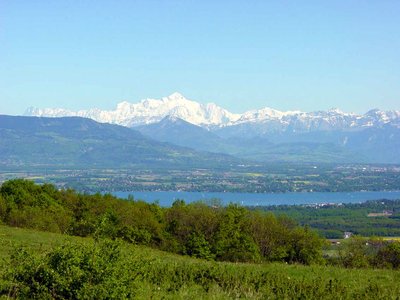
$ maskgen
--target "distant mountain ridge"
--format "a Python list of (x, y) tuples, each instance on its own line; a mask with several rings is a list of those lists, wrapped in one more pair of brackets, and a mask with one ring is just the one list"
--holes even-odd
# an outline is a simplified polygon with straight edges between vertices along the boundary
[(385, 163), (400, 163), (400, 111), (384, 111), (373, 109), (362, 115), (342, 112), (338, 109), (312, 112), (290, 111), (284, 112), (269, 108), (249, 111), (242, 114), (234, 114), (214, 104), (201, 104), (187, 99), (179, 93), (158, 100), (152, 99), (143, 100), (136, 104), (125, 102), (118, 104), (117, 109), (112, 111), (103, 111), (96, 109), (74, 112), (61, 109), (30, 109), (25, 114), (30, 115), (51, 117), (68, 116), (79, 116), (93, 119), (99, 122), (116, 124), (135, 129), (151, 139), (197, 150), (231, 155), (242, 159), (265, 162), (276, 161)]
[[(157, 123), (135, 127), (141, 133), (153, 139), (199, 150), (217, 153), (224, 153), (250, 160), (264, 162), (277, 161), (332, 162), (348, 163), (353, 162), (394, 162), (399, 161), (396, 149), (400, 146), (400, 129), (389, 130), (381, 128), (371, 128), (349, 132), (341, 131), (317, 131), (306, 133), (287, 132), (264, 135), (256, 135), (252, 130), (247, 128), (248, 131), (234, 131), (239, 126), (223, 127), (216, 131), (211, 131), (176, 118), (167, 117)], [(232, 130), (228, 134), (225, 130)]]
[(90, 119), (78, 117), (49, 118), (0, 115), (0, 166), (65, 167), (130, 167), (135, 166), (160, 168), (164, 167), (213, 166), (242, 163), (242, 161), (228, 155), (199, 152), (195, 150), (153, 140), (132, 129), (117, 125), (99, 123)]
[(177, 117), (195, 125), (206, 126), (217, 126), (229, 124), (240, 118), (239, 115), (231, 113), (224, 109), (212, 103), (202, 104), (187, 99), (182, 95), (178, 93), (173, 93), (172, 95), (159, 99), (146, 99), (135, 104), (124, 101), (118, 104), (115, 110), (111, 111), (103, 111), (98, 109), (94, 109), (77, 111), (72, 111), (59, 108), (54, 109), (50, 108), (41, 109), (32, 107), (27, 110), (24, 115), (29, 116), (55, 117), (76, 116), (89, 118), (104, 123), (110, 123), (130, 127), (154, 123), (158, 122), (167, 116)]
[(380, 127), (386, 124), (390, 124), (396, 127), (400, 127), (400, 110), (388, 111), (383, 111), (376, 109), (371, 110), (365, 114), (361, 115), (343, 112), (338, 109), (332, 109), (328, 111), (305, 112), (297, 111), (290, 111), (284, 112), (267, 107), (262, 109), (249, 111), (242, 114), (235, 114), (212, 103), (202, 104), (188, 99), (176, 92), (169, 96), (161, 99), (146, 99), (134, 104), (125, 101), (118, 104), (115, 110), (107, 111), (94, 108), (89, 110), (73, 111), (57, 108), (28, 108), (24, 115), (29, 116), (54, 117), (75, 116), (89, 118), (102, 123), (108, 123), (131, 127), (156, 123), (168, 116), (174, 117), (204, 128), (214, 130), (225, 127), (238, 126), (251, 126), (259, 134), (288, 131), (293, 132), (304, 132), (334, 130), (358, 130), (370, 127)]

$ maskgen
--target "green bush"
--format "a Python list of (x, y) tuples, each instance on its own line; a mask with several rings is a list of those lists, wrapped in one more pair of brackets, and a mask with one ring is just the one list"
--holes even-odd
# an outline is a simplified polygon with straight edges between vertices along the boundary
[(200, 258), (210, 260), (214, 259), (215, 257), (211, 250), (210, 244), (207, 241), (202, 233), (198, 233), (194, 232), (189, 235), (189, 236), (187, 241), (185, 245), (185, 254), (196, 258)]
[(382, 267), (389, 267), (393, 268), (398, 269), (400, 268), (400, 242), (391, 242), (386, 245), (380, 249), (379, 250), (375, 258), (374, 259), (375, 266)]
[(57, 248), (42, 256), (32, 254), (22, 248), (16, 249), (11, 257), (11, 268), (6, 278), (11, 282), (9, 289), (11, 296), (16, 298), (31, 299), (97, 299), (126, 298), (134, 296), (136, 288), (134, 281), (130, 274), (136, 270), (132, 266), (128, 268), (121, 263), (119, 243), (110, 241), (104, 241), (94, 246), (66, 244)]

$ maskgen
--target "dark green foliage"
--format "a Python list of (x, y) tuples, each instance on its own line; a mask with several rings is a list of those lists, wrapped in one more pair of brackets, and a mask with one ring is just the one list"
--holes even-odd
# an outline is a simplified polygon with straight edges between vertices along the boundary
[(117, 235), (119, 237), (126, 241), (131, 243), (134, 244), (149, 245), (151, 241), (152, 236), (150, 232), (148, 231), (149, 230), (132, 227), (125, 226), (118, 230)]
[(355, 268), (365, 268), (369, 266), (368, 248), (367, 243), (367, 239), (355, 236), (349, 239), (348, 241), (344, 242), (342, 246), (339, 251), (339, 256), (344, 267), (348, 267)]
[[(343, 238), (344, 231), (349, 231), (355, 234), (363, 236), (400, 236), (400, 200), (389, 200), (383, 199), (381, 200), (369, 201), (362, 203), (350, 203), (337, 205), (315, 206), (301, 206), (297, 205), (287, 206), (273, 206), (258, 208), (263, 210), (271, 212), (277, 215), (285, 215), (295, 220), (302, 225), (307, 225), (316, 230), (323, 236), (327, 238), (336, 239)], [(384, 211), (392, 212), (392, 215), (377, 217), (368, 216), (369, 213), (381, 213)]]
[(374, 260), (375, 265), (381, 267), (389, 267), (393, 268), (398, 269), (400, 268), (400, 242), (391, 242), (393, 243), (389, 243), (381, 248), (378, 252)]
[(316, 233), (312, 231), (306, 226), (305, 228), (297, 228), (292, 231), (291, 236), (291, 242), (289, 243), (292, 247), (288, 260), (290, 262), (296, 262), (304, 264), (315, 264), (322, 263), (323, 260), (320, 249), (321, 249), (323, 245), (323, 241)]
[(234, 205), (229, 205), (222, 214), (222, 221), (219, 227), (216, 238), (215, 251), (218, 259), (232, 261), (258, 261), (260, 258), (260, 251), (253, 239), (250, 229), (250, 223), (251, 215), (249, 211), (241, 207)]
[(368, 238), (370, 239), (354, 236), (347, 240), (344, 240), (342, 244), (339, 248), (339, 262), (342, 266), (350, 268), (365, 268), (370, 267), (387, 268), (400, 269), (400, 241), (387, 241), (377, 238)]
[(46, 299), (95, 299), (128, 298), (134, 296), (135, 288), (134, 278), (128, 276), (128, 271), (135, 272), (140, 271), (133, 265), (127, 266), (121, 265), (119, 245), (115, 242), (104, 241), (93, 247), (85, 245), (66, 244), (51, 251), (42, 256), (34, 255), (21, 248), (15, 250), (11, 257), (11, 268), (8, 274), (8, 278), (11, 282), (10, 295), (15, 298)]
[(211, 247), (208, 241), (207, 241), (202, 233), (198, 233), (192, 232), (188, 237), (188, 239), (185, 245), (185, 250), (187, 255), (197, 258), (200, 258), (210, 260), (214, 259), (215, 257), (211, 250)]
[(68, 228), (72, 218), (71, 214), (60, 201), (59, 193), (54, 186), (47, 184), (41, 185), (37, 185), (30, 181), (19, 179), (4, 182), (0, 189), (0, 195), (3, 200), (0, 204), (0, 215), (5, 223), (18, 227), (24, 227), (56, 232), (65, 232)]
[[(20, 247), (13, 249), (11, 260), (1, 261), (0, 278), (0, 296), (21, 299), (123, 299), (127, 298), (144, 299), (397, 299), (400, 292), (399, 280), (400, 273), (396, 271), (382, 270), (348, 270), (336, 267), (288, 265), (284, 264), (233, 264), (191, 259), (187, 257), (181, 257), (143, 247), (132, 246), (118, 241), (82, 239), (75, 238), (66, 243), (43, 251), (27, 251)], [(22, 234), (28, 241), (30, 236), (38, 232), (0, 227), (1, 233), (9, 233), (11, 238)], [(60, 235), (52, 234), (52, 239), (65, 239)], [(44, 242), (47, 234), (39, 233)]]
[[(92, 237), (84, 243), (67, 243), (45, 251), (36, 244), (38, 255), (19, 247), (13, 250), (10, 261), (0, 260), (0, 296), (24, 299), (85, 299), (142, 298), (192, 298), (301, 299), (390, 299), (399, 296), (398, 272), (386, 270), (384, 275), (375, 274), (377, 270), (346, 270), (332, 267), (316, 266), (309, 267), (280, 264), (257, 265), (220, 263), (212, 260), (221, 260), (237, 262), (256, 262), (275, 261), (305, 264), (324, 264), (321, 251), (324, 241), (308, 227), (300, 227), (290, 218), (260, 211), (253, 211), (234, 205), (226, 207), (210, 206), (200, 203), (187, 204), (183, 201), (176, 201), (171, 208), (162, 208), (156, 204), (150, 204), (140, 201), (124, 201), (109, 195), (91, 195), (79, 194), (71, 190), (58, 190), (50, 185), (36, 185), (26, 180), (11, 180), (0, 187), (0, 219), (5, 224)], [(340, 265), (350, 268), (383, 267), (400, 268), (400, 243), (354, 237), (342, 243), (337, 260)], [(195, 260), (164, 253), (155, 255), (153, 250), (127, 244), (146, 245), (207, 260)], [(11, 236), (22, 229), (13, 229)]]
[[(37, 185), (30, 181), (16, 179), (4, 183), (0, 189), (0, 212), (1, 222), (13, 226), (31, 228), (46, 231), (66, 233), (73, 235), (115, 239), (119, 238), (133, 244), (147, 245), (172, 252), (210, 260), (241, 262), (278, 261), (289, 263), (316, 264), (323, 263), (322, 252), (324, 241), (307, 226), (300, 227), (291, 219), (284, 215), (276, 216), (268, 212), (254, 211), (235, 205), (224, 207), (199, 203), (186, 204), (183, 200), (176, 201), (171, 208), (162, 208), (156, 204), (149, 204), (142, 201), (123, 201), (109, 194), (98, 194), (90, 195), (77, 193), (72, 190), (57, 190), (51, 184)], [(356, 268), (372, 266), (399, 268), (398, 248), (397, 244), (388, 244), (382, 241), (355, 237), (342, 244), (338, 257), (329, 261), (350, 268)], [(371, 201), (368, 206), (380, 205)]]
[(11, 206), (17, 206), (18, 208), (22, 208), (25, 206), (30, 206), (47, 207), (57, 202), (53, 197), (57, 194), (57, 191), (53, 185), (46, 184), (42, 185), (37, 185), (32, 181), (25, 180), (21, 179), (17, 179), (8, 181), (2, 184), (0, 191), (1, 195), (6, 198)]
[(0, 193), (0, 225), (4, 219), (5, 220), (8, 213), (7, 210), (7, 204), (3, 197), (1, 195)]
[(226, 207), (208, 206), (203, 203), (187, 204), (181, 200), (175, 202), (171, 208), (162, 208), (156, 204), (149, 204), (142, 201), (123, 201), (109, 194), (98, 194), (90, 195), (77, 193), (72, 190), (57, 190), (51, 185), (37, 185), (30, 181), (17, 179), (4, 183), (0, 189), (0, 216), (4, 223), (13, 226), (32, 228), (47, 231), (68, 233), (76, 236), (114, 239), (119, 238), (133, 244), (148, 245), (169, 251), (200, 258), (239, 262), (276, 261), (309, 264), (321, 261), (322, 241), (309, 229), (296, 226), (292, 220), (284, 217), (277, 218), (270, 214), (250, 211), (236, 205), (230, 205)]

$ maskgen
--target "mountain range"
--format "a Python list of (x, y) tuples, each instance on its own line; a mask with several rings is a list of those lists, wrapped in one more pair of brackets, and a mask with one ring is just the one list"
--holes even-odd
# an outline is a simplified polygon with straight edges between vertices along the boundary
[(112, 168), (116, 167), (120, 168), (137, 167), (143, 168), (150, 167), (160, 168), (183, 167), (205, 167), (210, 166), (215, 167), (241, 163), (238, 159), (222, 154), (206, 153), (153, 140), (144, 136), (138, 131), (118, 125), (99, 123), (90, 119), (78, 117), (65, 117), (57, 118), (12, 116), (0, 115), (0, 166), (47, 167), (67, 168), (72, 167), (85, 168), (89, 167)]
[(227, 125), (239, 119), (240, 115), (234, 114), (212, 103), (203, 105), (187, 99), (179, 93), (174, 93), (168, 97), (160, 99), (146, 99), (134, 104), (125, 101), (118, 104), (115, 110), (111, 111), (100, 110), (95, 108), (87, 110), (74, 111), (58, 108), (49, 108), (41, 109), (32, 107), (27, 109), (24, 115), (28, 116), (59, 117), (72, 116), (76, 116), (88, 118), (104, 123), (110, 123), (130, 127), (158, 122), (166, 116), (171, 116), (179, 118), (196, 125), (203, 126), (216, 126)]
[(363, 115), (342, 112), (338, 109), (332, 109), (328, 111), (305, 112), (297, 111), (288, 111), (284, 112), (267, 107), (257, 110), (248, 111), (242, 114), (235, 114), (212, 103), (202, 104), (188, 99), (179, 93), (174, 93), (161, 99), (146, 99), (136, 103), (122, 102), (118, 104), (115, 110), (108, 111), (95, 108), (87, 110), (73, 111), (60, 108), (46, 108), (42, 109), (32, 107), (27, 109), (24, 116), (58, 117), (75, 116), (89, 118), (102, 123), (116, 124), (128, 127), (132, 127), (160, 122), (164, 118), (168, 116), (178, 118), (195, 125), (205, 128), (212, 129), (225, 127), (240, 126), (251, 124), (257, 124), (263, 128), (256, 133), (263, 133), (289, 131), (302, 132), (325, 130), (358, 129), (380, 126), (389, 123), (400, 128), (400, 111), (381, 111), (375, 108)]
[(363, 115), (343, 112), (338, 109), (311, 112), (291, 111), (284, 112), (270, 108), (249, 111), (242, 114), (235, 114), (212, 103), (203, 104), (187, 99), (178, 92), (161, 99), (146, 99), (134, 104), (126, 102), (118, 103), (116, 110), (108, 111), (96, 109), (73, 111), (58, 108), (54, 109), (29, 108), (24, 114), (28, 116), (53, 117), (75, 116), (93, 119), (99, 122), (115, 124), (133, 128), (149, 138), (202, 151), (222, 153), (257, 161), (294, 161), (400, 163), (400, 111), (382, 111), (374, 108)]

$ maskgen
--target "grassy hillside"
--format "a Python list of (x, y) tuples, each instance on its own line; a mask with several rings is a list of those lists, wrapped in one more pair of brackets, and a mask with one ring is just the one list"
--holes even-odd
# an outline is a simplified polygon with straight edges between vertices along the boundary
[[(99, 298), (112, 297), (120, 298), (127, 297), (142, 299), (226, 299), (236, 298), (257, 299), (275, 299), (292, 298), (315, 299), (396, 299), (400, 293), (400, 271), (363, 269), (353, 270), (333, 267), (289, 265), (276, 263), (268, 264), (244, 264), (213, 262), (185, 257), (131, 244), (114, 242), (112, 248), (120, 251), (111, 251), (112, 264), (108, 262), (103, 266), (105, 251), (91, 251), (102, 247), (101, 242), (96, 243), (90, 238), (69, 237), (64, 235), (0, 226), (0, 274), (1, 278), (0, 287), (4, 300), (8, 295), (22, 297), (28, 282), (51, 282), (48, 278), (44, 281), (39, 275), (61, 273), (68, 269), (68, 277), (56, 277), (64, 283), (77, 274), (84, 278), (85, 270), (81, 259), (81, 264), (76, 264), (76, 259), (86, 250), (93, 254), (88, 264), (96, 262), (96, 267), (103, 273), (101, 282), (96, 282), (92, 271), (89, 282), (81, 281), (82, 287), (79, 294), (68, 294), (68, 289), (61, 290), (56, 288), (47, 294), (62, 298), (87, 296)], [(27, 255), (16, 267), (15, 257), (22, 245), (34, 254)], [(68, 266), (62, 270), (51, 269), (49, 257), (57, 257), (57, 265)], [(28, 280), (20, 275), (28, 273), (32, 276)], [(46, 289), (42, 289), (40, 295), (35, 297), (43, 298)], [(75, 281), (75, 293), (80, 288)], [(33, 289), (31, 289), (28, 295), (33, 298)], [(73, 260), (74, 268), (67, 268)], [(10, 254), (14, 254), (13, 260), (10, 259)], [(75, 260), (67, 259), (72, 256)]]

